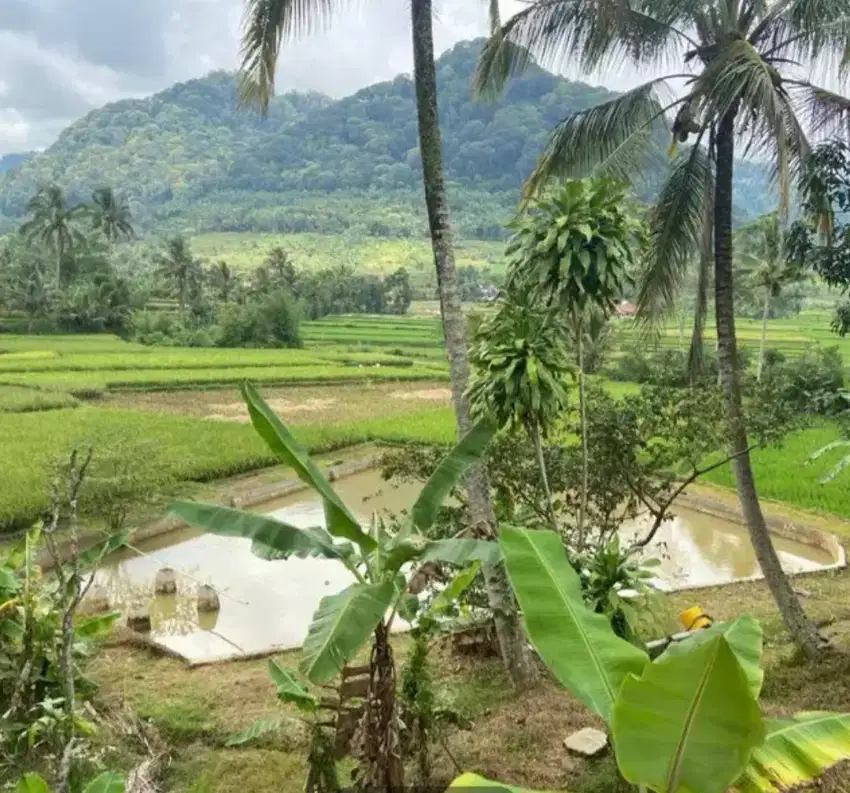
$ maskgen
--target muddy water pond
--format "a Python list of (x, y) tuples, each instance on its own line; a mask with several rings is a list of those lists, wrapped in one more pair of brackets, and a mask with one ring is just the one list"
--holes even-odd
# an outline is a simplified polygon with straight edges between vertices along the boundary
[[(303, 559), (268, 562), (252, 556), (248, 540), (208, 535), (187, 528), (139, 543), (143, 555), (127, 553), (114, 557), (98, 574), (98, 583), (105, 588), (111, 606), (127, 611), (149, 611), (152, 638), (194, 663), (300, 646), (321, 596), (338, 592), (352, 581), (350, 574), (333, 560)], [(757, 575), (760, 571), (743, 527), (705, 514), (679, 509), (676, 518), (663, 527), (647, 555), (662, 559), (658, 583), (665, 588), (714, 584)], [(397, 512), (411, 505), (419, 489), (416, 485), (390, 486), (373, 470), (334, 483), (342, 499), (366, 520), (374, 510)], [(305, 490), (257, 509), (301, 528), (322, 523), (322, 506), (311, 491)], [(776, 538), (777, 549), (787, 571), (812, 571), (835, 561), (821, 549)], [(156, 573), (165, 566), (177, 571), (177, 592), (173, 595), (153, 595)], [(197, 591), (200, 584), (212, 584), (219, 593), (220, 609), (214, 612), (198, 612)]]

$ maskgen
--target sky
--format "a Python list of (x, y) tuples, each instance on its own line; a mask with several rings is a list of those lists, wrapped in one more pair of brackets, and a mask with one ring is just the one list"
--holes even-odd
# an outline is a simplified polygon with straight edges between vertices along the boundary
[[(244, 0), (0, 0), (0, 154), (47, 147), (63, 128), (92, 109), (120, 98), (148, 96), (179, 81), (198, 77), (216, 69), (235, 69), (238, 63), (240, 25)], [(412, 70), (408, 0), (352, 0), (347, 10), (338, 16), (330, 30), (321, 31), (287, 47), (282, 55), (277, 84), (277, 90), (316, 90), (341, 97), (369, 84)], [(435, 46), (439, 53), (460, 40), (487, 34), (487, 0), (436, 0)], [(500, 0), (503, 19), (522, 7), (520, 0)]]

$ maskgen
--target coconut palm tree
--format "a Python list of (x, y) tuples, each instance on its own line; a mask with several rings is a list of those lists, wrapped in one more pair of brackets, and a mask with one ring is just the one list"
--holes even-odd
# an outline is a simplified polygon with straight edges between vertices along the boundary
[(120, 240), (128, 240), (134, 237), (135, 233), (132, 223), (132, 217), (129, 205), (126, 200), (117, 196), (110, 187), (101, 187), (94, 190), (89, 210), (93, 229), (102, 232), (108, 241), (115, 243)]
[(36, 242), (53, 250), (56, 257), (56, 262), (54, 279), (57, 286), (61, 283), (63, 259), (73, 248), (84, 241), (84, 237), (75, 224), (75, 220), (85, 209), (83, 205), (70, 206), (62, 189), (56, 185), (50, 185), (40, 189), (34, 197), (29, 200), (26, 207), (27, 220), (20, 226), (19, 232), (30, 244)]
[(185, 314), (187, 303), (192, 292), (196, 291), (202, 275), (202, 269), (199, 262), (193, 256), (188, 242), (181, 236), (177, 236), (168, 240), (165, 252), (157, 257), (158, 272), (171, 286), (173, 291), (177, 296), (181, 314)]
[[(465, 435), (472, 425), (466, 392), (470, 374), (466, 327), (458, 289), (451, 228), (446, 198), (437, 103), (436, 69), (434, 59), (432, 1), (428, 0), (397, 0), (409, 3), (411, 11), (415, 87), (426, 203), (440, 298), (443, 324), (450, 369), (452, 393), (459, 435)], [(266, 109), (274, 89), (275, 71), (281, 44), (313, 29), (317, 24), (325, 22), (346, 5), (345, 0), (246, 0), (242, 50), (242, 98)], [(536, 679), (536, 669), (532, 662), (504, 571), (499, 567), (485, 566), (483, 570), (489, 601), (493, 611), (502, 656), (515, 687), (526, 687)], [(489, 485), (482, 470), (476, 467), (466, 478), (471, 522), (492, 532), (496, 524), (491, 502)], [(490, 0), (491, 23), (493, 13), (498, 11), (498, 1)]]
[(537, 0), (508, 21), (489, 42), (482, 57), (478, 79), (480, 89), (500, 88), (512, 72), (536, 57), (547, 64), (569, 62), (590, 71), (625, 62), (637, 69), (663, 71), (671, 62), (680, 64), (679, 71), (652, 79), (611, 100), (566, 118), (555, 130), (526, 187), (532, 193), (557, 174), (577, 175), (592, 172), (631, 178), (645, 166), (660, 124), (672, 117), (673, 156), (679, 144), (691, 144), (674, 159), (650, 219), (652, 243), (640, 294), (641, 309), (647, 315), (672, 305), (691, 255), (712, 235), (715, 306), (720, 365), (731, 446), (737, 455), (735, 466), (737, 489), (757, 557), (788, 628), (804, 654), (815, 656), (821, 643), (780, 566), (762, 513), (750, 461), (738, 373), (734, 305), (732, 222), (733, 180), (736, 150), (772, 159), (783, 202), (792, 174), (810, 150), (802, 119), (808, 117), (817, 132), (845, 126), (850, 109), (848, 100), (803, 78), (798, 63), (804, 60), (843, 75), (850, 63), (850, 0)]
[(227, 303), (234, 299), (239, 291), (240, 285), (240, 280), (238, 274), (234, 272), (224, 260), (219, 260), (211, 269), (209, 274), (216, 297), (221, 303)]
[(773, 213), (762, 217), (742, 228), (738, 234), (741, 244), (742, 251), (739, 257), (744, 269), (742, 273), (747, 285), (762, 302), (762, 323), (756, 376), (760, 383), (763, 372), (768, 323), (772, 308), (786, 286), (799, 282), (804, 278), (800, 268), (786, 256), (784, 237), (778, 213)]

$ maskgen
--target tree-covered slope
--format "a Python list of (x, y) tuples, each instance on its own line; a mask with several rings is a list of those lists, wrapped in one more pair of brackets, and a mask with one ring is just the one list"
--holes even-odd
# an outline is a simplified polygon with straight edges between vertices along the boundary
[[(425, 232), (424, 208), (419, 187), (420, 173), (413, 83), (407, 75), (374, 85), (338, 101), (319, 95), (288, 94), (274, 99), (267, 119), (239, 105), (234, 76), (221, 72), (174, 86), (148, 99), (119, 101), (92, 112), (65, 130), (52, 147), (0, 177), (0, 212), (10, 220), (21, 216), (27, 198), (44, 182), (58, 182), (74, 201), (86, 198), (94, 186), (109, 184), (128, 198), (142, 227), (190, 230), (316, 231), (330, 234), (353, 230), (375, 235), (417, 235)], [(441, 120), (444, 132), (446, 171), (457, 225), (466, 236), (495, 237), (515, 206), (519, 187), (532, 168), (552, 127), (567, 114), (598, 103), (613, 95), (606, 89), (569, 81), (534, 67), (511, 82), (506, 95), (494, 103), (473, 98), (471, 84), (481, 40), (459, 44), (438, 59)], [(741, 183), (748, 193), (737, 202), (749, 213), (759, 212), (767, 202), (758, 168)]]

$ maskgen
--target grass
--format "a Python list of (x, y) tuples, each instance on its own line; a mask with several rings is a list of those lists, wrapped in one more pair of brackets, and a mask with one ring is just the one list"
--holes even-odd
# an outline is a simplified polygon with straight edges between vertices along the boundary
[(88, 395), (110, 390), (165, 390), (190, 387), (213, 387), (249, 381), (270, 384), (367, 381), (372, 380), (395, 381), (434, 379), (448, 379), (448, 373), (433, 366), (351, 366), (323, 362), (316, 365), (267, 366), (184, 369), (169, 369), (36, 372), (32, 373), (0, 373), (0, 384), (25, 385), (38, 389), (64, 391), (74, 394)]
[[(73, 448), (95, 448), (95, 464), (82, 504), (92, 509), (112, 499), (137, 499), (172, 487), (179, 482), (208, 481), (266, 467), (277, 462), (250, 426), (231, 422), (217, 422), (157, 413), (85, 406), (74, 410), (56, 410), (36, 415), (0, 413), (0, 435), (3, 439), (3, 459), (16, 461), (4, 471), (4, 481), (0, 496), (0, 531), (21, 528), (37, 520), (48, 505), (49, 483), (56, 461), (66, 458)], [(303, 425), (296, 430), (297, 438), (312, 452), (329, 451), (368, 442), (397, 442), (448, 443), (454, 438), (454, 427), (450, 408), (431, 408), (418, 413), (348, 422)]]
[[(227, 737), (258, 719), (285, 716), (290, 711), (278, 702), (263, 659), (226, 663), (189, 670), (176, 660), (152, 656), (147, 650), (117, 641), (94, 658), (87, 671), (101, 684), (96, 705), (99, 712), (128, 707), (147, 718), (168, 738), (173, 758), (162, 784), (173, 793), (242, 793), (297, 793), (303, 783), (306, 734), (296, 725), (288, 723), (281, 734), (250, 749), (226, 748)], [(546, 674), (536, 688), (519, 696), (513, 693), (499, 659), (456, 655), (447, 644), (436, 643), (431, 654), (436, 702), (453, 708), (473, 723), (471, 729), (450, 728), (446, 742), (462, 769), (474, 771), (494, 779), (539, 790), (568, 790), (574, 793), (625, 793), (632, 790), (619, 779), (612, 755), (587, 761), (572, 757), (564, 751), (563, 739), (577, 728), (600, 725), (590, 712)], [(696, 603), (721, 621), (748, 611), (760, 620), (765, 633), (763, 707), (769, 716), (784, 716), (804, 710), (833, 710), (850, 697), (850, 609), (845, 605), (850, 599), (850, 576), (846, 571), (808, 576), (800, 583), (810, 594), (804, 602), (812, 619), (831, 622), (827, 630), (839, 651), (818, 663), (799, 662), (765, 583), (746, 583), (675, 594), (665, 602), (665, 622), (653, 636), (676, 628), (675, 614)], [(850, 768), (832, 770), (818, 788), (826, 793), (845, 792), (850, 781)], [(455, 775), (454, 768), (439, 747), (434, 747), (435, 790)], [(409, 638), (399, 635), (393, 639), (396, 661), (402, 667), (409, 651)], [(285, 667), (296, 669), (299, 659), (298, 651), (278, 656)]]
[(62, 392), (43, 392), (32, 388), (20, 386), (0, 386), (0, 413), (16, 413), (42, 411), (63, 408), (74, 407), (80, 403), (70, 394)]

